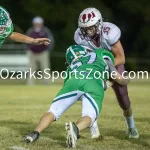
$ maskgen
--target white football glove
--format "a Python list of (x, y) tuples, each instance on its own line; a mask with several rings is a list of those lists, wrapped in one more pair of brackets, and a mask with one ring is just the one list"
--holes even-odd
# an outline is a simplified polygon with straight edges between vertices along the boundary
[(111, 87), (114, 83), (114, 81), (107, 80), (106, 83), (107, 89)]

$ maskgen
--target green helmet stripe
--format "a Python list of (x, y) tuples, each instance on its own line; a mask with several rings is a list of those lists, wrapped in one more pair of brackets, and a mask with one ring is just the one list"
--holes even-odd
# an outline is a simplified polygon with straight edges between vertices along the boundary
[(73, 55), (75, 58), (76, 60), (78, 58), (72, 48), (71, 46), (70, 49), (70, 50)]
[(77, 59), (87, 54), (87, 53), (84, 48), (78, 45), (73, 45), (69, 47), (66, 52), (66, 59), (69, 64), (73, 63), (71, 62), (74, 61), (76, 59)]

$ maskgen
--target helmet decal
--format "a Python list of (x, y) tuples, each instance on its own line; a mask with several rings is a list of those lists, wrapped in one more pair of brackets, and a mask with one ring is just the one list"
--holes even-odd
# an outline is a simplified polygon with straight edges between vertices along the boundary
[(86, 14), (83, 14), (82, 19), (85, 24), (86, 17)]
[(90, 12), (92, 13), (84, 14), (82, 16), (83, 23), (87, 23), (90, 19), (95, 17), (95, 16), (94, 12)]
[(81, 28), (90, 27), (97, 24), (98, 22), (102, 27), (103, 22), (101, 13), (100, 12), (100, 11), (95, 8), (87, 8), (85, 9), (80, 13), (78, 21), (78, 27)]
[(93, 19), (95, 17), (95, 13), (93, 12), (92, 11)]

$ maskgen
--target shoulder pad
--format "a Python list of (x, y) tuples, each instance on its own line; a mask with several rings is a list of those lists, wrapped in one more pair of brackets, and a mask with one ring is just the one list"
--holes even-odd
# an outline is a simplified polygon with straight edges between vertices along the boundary
[(103, 30), (102, 30), (104, 37), (110, 45), (113, 45), (120, 39), (121, 35), (121, 31), (120, 30), (115, 24), (107, 22), (104, 22), (103, 26)]
[(81, 33), (80, 29), (79, 28), (75, 31), (74, 38), (75, 42), (79, 45), (80, 45), (82, 40), (80, 35)]

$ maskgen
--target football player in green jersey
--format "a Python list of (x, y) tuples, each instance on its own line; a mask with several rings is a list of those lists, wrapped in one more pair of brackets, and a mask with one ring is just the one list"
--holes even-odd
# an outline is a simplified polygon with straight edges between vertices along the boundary
[(116, 75), (112, 76), (115, 81), (121, 85), (125, 85), (129, 82), (129, 78), (124, 78), (118, 73), (113, 64), (114, 62), (114, 56), (108, 51), (103, 49), (88, 53), (86, 49), (80, 46), (74, 45), (68, 48), (66, 52), (66, 59), (69, 65), (67, 72), (68, 75), (62, 88), (58, 93), (54, 99), (47, 113), (43, 115), (38, 125), (34, 131), (26, 135), (22, 140), (28, 143), (29, 142), (34, 142), (39, 138), (39, 134), (45, 129), (50, 126), (52, 122), (58, 120), (61, 115), (71, 106), (77, 101), (81, 98), (82, 104), (82, 117), (76, 123), (70, 122), (66, 122), (65, 126), (67, 133), (67, 143), (68, 147), (76, 147), (76, 143), (79, 136), (80, 131), (91, 126), (97, 118), (102, 108), (102, 103), (104, 96), (105, 82), (108, 78), (107, 75), (101, 76), (104, 72), (108, 71), (110, 75), (111, 71), (116, 71)]
[(26, 43), (31, 44), (39, 45), (43, 44), (48, 45), (50, 44), (50, 40), (46, 38), (40, 38), (34, 39), (25, 35), (21, 34), (17, 32), (14, 32), (14, 29), (12, 21), (9, 14), (7, 10), (1, 6), (0, 7), (0, 47), (3, 44), (6, 38), (10, 38), (10, 39), (15, 41), (18, 42)]

